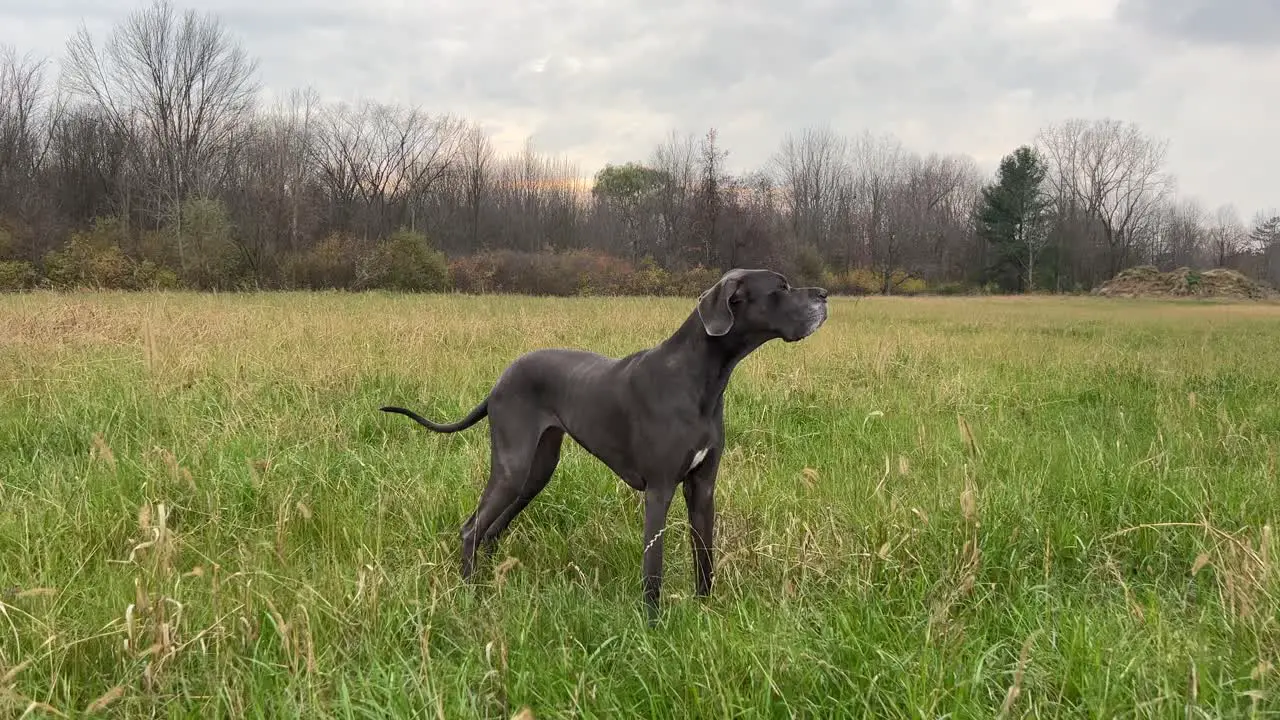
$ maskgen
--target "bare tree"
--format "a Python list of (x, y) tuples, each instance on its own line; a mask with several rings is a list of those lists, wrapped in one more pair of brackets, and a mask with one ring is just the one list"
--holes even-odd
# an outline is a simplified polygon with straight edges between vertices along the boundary
[(459, 150), (464, 139), (467, 125), (464, 121), (449, 114), (429, 115), (413, 108), (403, 115), (395, 133), (390, 135), (397, 140), (388, 152), (398, 159), (393, 168), (401, 198), (408, 204), (410, 229), (418, 229), (418, 209), (446, 179), (459, 159)]
[[(519, 153), (501, 158), (496, 164), (495, 182), (493, 192), (497, 225), (495, 234), (500, 248), (539, 252), (549, 247), (572, 248), (581, 246), (577, 234), (584, 223), (587, 191), (575, 164), (562, 158), (548, 157), (537, 152), (528, 140)], [(611, 244), (608, 249), (612, 252), (622, 250), (622, 246)], [(613, 242), (617, 235), (609, 235), (607, 242)]]
[(470, 247), (474, 250), (481, 248), (481, 228), (482, 214), (489, 191), (493, 188), (496, 157), (491, 143), (488, 137), (478, 125), (474, 125), (464, 133), (460, 149), (459, 167), (462, 180), (462, 197), (467, 216), (467, 235)]
[[(937, 249), (945, 243), (947, 231), (964, 177), (962, 167), (951, 158), (932, 155), (926, 157), (906, 156), (899, 168), (900, 174), (888, 182), (882, 221), (878, 221), (871, 248), (873, 266), (880, 278), (880, 293), (889, 294), (904, 280), (913, 275), (922, 275), (936, 268)], [(868, 185), (874, 198), (877, 193), (877, 176), (874, 172)]]
[[(972, 209), (980, 196), (983, 178), (975, 162), (967, 156), (930, 154), (923, 157), (910, 156), (906, 162), (900, 199), (905, 201), (905, 207), (896, 208), (894, 213), (895, 223), (911, 230), (905, 259), (914, 273), (931, 280), (943, 278), (952, 272), (963, 254), (971, 249), (966, 247), (966, 241), (974, 235), (971, 225)], [(1027, 251), (1026, 270), (1029, 276), (1034, 274), (1034, 266), (1047, 241), (1047, 233), (1033, 232), (1025, 238)]]
[(1174, 189), (1173, 179), (1163, 169), (1168, 142), (1146, 138), (1135, 124), (1108, 119), (1092, 121), (1074, 119), (1045, 128), (1039, 135), (1038, 142), (1052, 168), (1048, 178), (1052, 188), (1061, 196), (1069, 199), (1099, 224), (1106, 253), (1108, 276), (1115, 274), (1124, 266), (1143, 232), (1149, 230), (1163, 202)]
[[(855, 206), (857, 234), (849, 237), (849, 243), (863, 246), (868, 264), (882, 272), (892, 273), (900, 264), (904, 239), (903, 230), (895, 226), (891, 213), (891, 208), (898, 193), (910, 157), (897, 139), (889, 135), (876, 135), (865, 131), (854, 144), (852, 167), (853, 192), (856, 198)], [(856, 251), (851, 247), (849, 257)]]
[(403, 115), (397, 108), (375, 103), (364, 103), (359, 111), (367, 115), (368, 140), (362, 162), (353, 166), (359, 197), (362, 202), (363, 234), (366, 239), (378, 238), (386, 229), (386, 218), (389, 202), (393, 197), (408, 193), (410, 185), (402, 173), (407, 154), (418, 144), (419, 136), (424, 131), (422, 119), (413, 111)]
[(362, 197), (364, 166), (369, 163), (373, 152), (368, 113), (357, 111), (344, 103), (322, 109), (312, 154), (312, 162), (324, 188), (331, 215), (328, 221), (332, 228), (350, 232), (354, 230), (358, 200)]
[(51, 127), (45, 191), (61, 210), (63, 223), (80, 226), (99, 216), (118, 215), (128, 220), (127, 194), (124, 190), (130, 158), (131, 139), (92, 107), (74, 107), (68, 109)]
[(1184, 199), (1177, 202), (1167, 203), (1164, 209), (1160, 232), (1160, 239), (1151, 260), (1165, 271), (1178, 267), (1191, 267), (1201, 264), (1206, 254), (1206, 235), (1205, 228), (1206, 214), (1199, 202), (1194, 199)]
[(537, 250), (578, 248), (582, 246), (577, 229), (582, 221), (589, 203), (590, 190), (577, 165), (563, 156), (547, 156), (534, 151), (531, 141), (527, 143), (518, 158), (524, 173), (520, 185), (521, 206), (535, 208), (534, 215), (537, 221), (533, 236)]
[(319, 94), (312, 87), (290, 93), (287, 105), (279, 115), (277, 155), (281, 164), (282, 188), (287, 202), (289, 215), (288, 230), (288, 244), (291, 251), (297, 252), (300, 246), (300, 215), (309, 177), (311, 173), (310, 158), (315, 140), (320, 102)]
[(1229, 261), (1244, 249), (1248, 235), (1234, 205), (1228, 204), (1218, 207), (1214, 214), (1212, 223), (1209, 227), (1207, 234), (1209, 246), (1216, 267), (1227, 267)]
[(446, 177), (458, 159), (464, 135), (464, 125), (449, 115), (432, 117), (418, 109), (364, 101), (355, 108), (341, 103), (324, 113), (316, 144), (316, 161), (328, 192), (341, 209), (337, 219), (339, 226), (350, 228), (359, 227), (359, 233), (367, 239), (379, 237), (403, 224), (416, 231), (418, 224), (418, 207)]
[(254, 254), (277, 249), (298, 252), (303, 249), (304, 237), (317, 227), (314, 213), (305, 211), (315, 188), (311, 162), (316, 137), (320, 100), (317, 91), (309, 89), (291, 91), (253, 123), (249, 141), (250, 151), (245, 153), (223, 194), (235, 205), (234, 213), (242, 226), (256, 228), (254, 242), (262, 248)]
[(725, 182), (724, 163), (728, 153), (718, 146), (716, 129), (711, 128), (700, 143), (700, 174), (697, 192), (694, 197), (694, 233), (696, 244), (700, 246), (698, 256), (698, 263), (704, 266), (711, 266), (723, 231), (722, 212), (724, 201), (723, 194)]
[(189, 194), (208, 195), (221, 186), (234, 167), (233, 156), (247, 136), (247, 122), (253, 112), (258, 85), (255, 77), (257, 66), (213, 15), (200, 15), (191, 9), (178, 16), (169, 0), (155, 0), (151, 5), (133, 12), (115, 27), (100, 49), (83, 24), (67, 45), (65, 77), (71, 92), (94, 103), (121, 131), (127, 130), (142, 146), (140, 154), (149, 159), (150, 191), (157, 200), (157, 222), (167, 209), (176, 213), (180, 261), (185, 265), (181, 231), (181, 206)]
[(836, 210), (842, 197), (846, 197), (849, 174), (849, 142), (827, 127), (803, 129), (799, 134), (786, 134), (779, 150), (770, 161), (770, 167), (780, 190), (794, 237), (801, 245), (821, 252), (830, 250), (833, 243)]
[(62, 99), (52, 94), (45, 73), (47, 62), (30, 54), (19, 56), (14, 48), (0, 45), (0, 220), (7, 216), (29, 227), (40, 220), (48, 220), (51, 199), (39, 180), (47, 165), (50, 146), (63, 111)]
[[(244, 152), (240, 153), (232, 174), (215, 194), (227, 209), (227, 220), (238, 230), (232, 238), (249, 268), (259, 276), (283, 256), (308, 251), (323, 226), (323, 218), (316, 211), (323, 205), (311, 162), (319, 110), (319, 95), (313, 89), (293, 91), (278, 100), (251, 123)], [(194, 225), (196, 219), (186, 210), (186, 224)], [(297, 281), (297, 277), (290, 273), (289, 282)]]
[(664, 139), (651, 153), (649, 166), (660, 172), (661, 181), (655, 195), (660, 219), (658, 245), (673, 254), (678, 254), (694, 243), (695, 203), (698, 181), (699, 146), (698, 139), (692, 134), (681, 134), (673, 130)]
[(15, 49), (8, 46), (0, 46), (0, 181), (5, 196), (19, 189), (10, 183), (21, 180), (31, 181), (42, 162), (46, 138), (40, 125), (48, 89), (45, 76), (46, 61), (29, 55), (19, 57)]

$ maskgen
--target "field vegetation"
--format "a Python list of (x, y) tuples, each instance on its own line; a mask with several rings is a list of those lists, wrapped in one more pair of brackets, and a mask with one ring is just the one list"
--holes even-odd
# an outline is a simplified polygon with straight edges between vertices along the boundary
[(693, 308), (690, 298), (607, 298), (325, 293), (37, 292), (0, 297), (0, 715), (15, 716), (207, 717), (565, 717), (1243, 717), (1276, 713), (1280, 652), (1276, 459), (1280, 418), (1280, 308), (1269, 305), (1067, 298), (834, 298), (830, 323), (804, 343), (767, 345), (739, 367), (727, 393), (728, 448), (718, 484), (717, 586), (705, 602), (695, 598), (682, 499), (671, 508), (663, 621), (648, 629), (640, 600), (640, 500), (596, 460), (569, 442), (555, 480), (517, 521), (475, 588), (458, 581), (458, 526), (474, 507), (488, 467), (487, 425), (444, 438), (376, 409), (395, 402), (444, 420), (462, 416), (517, 354), (541, 346), (585, 347), (617, 356), (659, 341)]

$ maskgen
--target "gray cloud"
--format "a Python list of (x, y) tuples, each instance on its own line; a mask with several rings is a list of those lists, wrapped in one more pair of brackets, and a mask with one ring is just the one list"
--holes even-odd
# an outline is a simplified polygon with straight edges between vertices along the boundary
[(1280, 46), (1280, 4), (1275, 0), (1120, 0), (1116, 15), (1123, 21), (1166, 35), (1211, 44)]
[[(605, 163), (644, 159), (669, 130), (699, 134), (714, 125), (736, 171), (763, 165), (787, 132), (822, 124), (854, 137), (865, 130), (893, 133), (916, 152), (970, 153), (986, 170), (1045, 125), (1073, 116), (1121, 118), (1171, 140), (1170, 165), (1182, 188), (1210, 205), (1233, 201), (1245, 212), (1280, 203), (1272, 172), (1279, 161), (1268, 122), (1278, 107), (1260, 88), (1280, 75), (1280, 47), (1266, 47), (1263, 37), (1280, 38), (1276, 0), (1026, 0), (628, 0), (513, 0), (471, 5), (453, 0), (373, 0), (362, 8), (346, 0), (208, 0), (197, 8), (214, 12), (260, 61), (263, 84), (276, 92), (311, 85), (331, 99), (373, 98), (420, 105), (430, 111), (457, 113), (485, 123), (502, 149), (513, 150), (530, 137), (539, 150), (570, 156), (589, 175)], [(0, 0), (0, 41), (56, 56), (82, 16), (96, 29), (121, 18), (142, 0)], [(1249, 47), (1243, 55), (1228, 45)]]

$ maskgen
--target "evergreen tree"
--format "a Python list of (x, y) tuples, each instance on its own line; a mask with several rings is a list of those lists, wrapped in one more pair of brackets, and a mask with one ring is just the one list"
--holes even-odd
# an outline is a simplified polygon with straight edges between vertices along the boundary
[(1034, 148), (1024, 145), (1002, 159), (996, 182), (983, 188), (977, 219), (978, 233), (993, 251), (994, 257), (988, 268), (988, 276), (1009, 290), (1028, 291), (1034, 289), (1036, 262), (1047, 242), (1050, 200), (1041, 189), (1048, 168)]
[(1280, 214), (1273, 211), (1269, 213), (1259, 213), (1256, 219), (1254, 228), (1250, 234), (1250, 238), (1263, 255), (1265, 280), (1274, 285), (1280, 285)]
[(1265, 213), (1260, 213), (1256, 221), (1255, 227), (1250, 234), (1250, 238), (1260, 247), (1269, 248), (1280, 244), (1280, 214), (1268, 217)]

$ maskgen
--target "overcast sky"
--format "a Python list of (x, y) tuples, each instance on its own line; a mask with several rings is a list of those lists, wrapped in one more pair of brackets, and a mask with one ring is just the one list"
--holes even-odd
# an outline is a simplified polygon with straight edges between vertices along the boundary
[[(372, 0), (362, 7), (357, 0), (177, 0), (176, 5), (215, 12), (259, 61), (262, 83), (273, 92), (310, 85), (332, 100), (366, 97), (421, 105), (431, 111), (456, 113), (484, 122), (501, 149), (515, 149), (530, 136), (538, 150), (571, 157), (588, 176), (605, 163), (644, 159), (670, 129), (699, 133), (715, 125), (733, 171), (758, 167), (775, 151), (785, 132), (823, 123), (852, 136), (864, 130), (891, 132), (916, 152), (969, 153), (987, 170), (1044, 125), (1073, 116), (1118, 118), (1170, 141), (1169, 168), (1178, 176), (1180, 193), (1198, 198), (1209, 208), (1233, 202), (1247, 222), (1258, 209), (1280, 206), (1280, 0), (934, 0), (475, 0)], [(0, 0), (0, 43), (60, 58), (69, 35), (83, 19), (98, 38), (142, 0)]]

